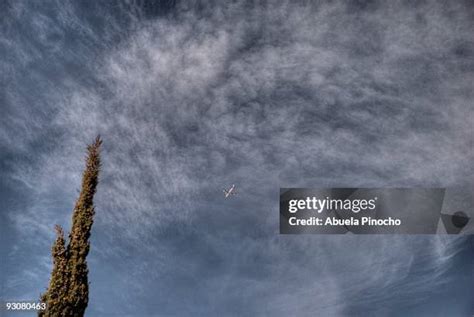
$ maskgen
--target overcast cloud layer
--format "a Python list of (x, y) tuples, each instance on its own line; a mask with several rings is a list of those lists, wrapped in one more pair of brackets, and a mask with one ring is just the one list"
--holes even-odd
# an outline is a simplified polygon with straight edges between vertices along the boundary
[[(72, 209), (80, 183), (85, 146), (99, 133), (104, 139), (103, 161), (89, 261), (91, 286), (89, 316), (119, 315), (124, 316), (309, 316), (382, 315), (471, 316), (474, 312), (473, 239), (442, 236), (279, 236), (278, 231), (279, 187), (356, 187), (457, 186), (472, 185), (474, 172), (473, 88), (474, 78), (474, 9), (470, 1), (383, 2), (366, 1), (319, 3), (296, 2), (203, 4), (152, 3), (145, 0), (135, 2), (99, 3), (92, 1), (6, 1), (1, 3), (0, 36), (0, 157), (0, 239), (0, 299), (35, 300), (47, 285), (51, 266), (50, 251), (56, 222), (69, 229)], [(240, 194), (229, 201), (222, 198), (222, 188), (235, 183)]]

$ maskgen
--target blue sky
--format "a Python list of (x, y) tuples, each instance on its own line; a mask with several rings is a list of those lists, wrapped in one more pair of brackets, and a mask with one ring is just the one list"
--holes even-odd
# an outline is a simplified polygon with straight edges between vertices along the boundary
[[(301, 2), (297, 1), (211, 3), (130, 1), (5, 1), (0, 4), (0, 83), (0, 198), (0, 299), (35, 301), (47, 286), (51, 267), (50, 248), (54, 238), (54, 223), (68, 230), (84, 163), (85, 146), (99, 133), (103, 138), (103, 169), (96, 199), (96, 214), (89, 258), (91, 293), (87, 316), (405, 316), (471, 316), (474, 312), (473, 238), (446, 236), (281, 236), (278, 232), (279, 187), (441, 187), (473, 185), (473, 118), (474, 43), (472, 35), (474, 10), (470, 1), (430, 1), (411, 3), (404, 1)], [(235, 183), (240, 194), (227, 200), (222, 197), (222, 188)]]

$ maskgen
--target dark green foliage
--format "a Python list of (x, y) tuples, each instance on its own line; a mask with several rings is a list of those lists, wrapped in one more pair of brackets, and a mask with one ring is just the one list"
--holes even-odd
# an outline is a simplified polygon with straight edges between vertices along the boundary
[(100, 169), (100, 151), (101, 140), (98, 136), (94, 143), (88, 146), (88, 154), (86, 162), (86, 168), (83, 174), (82, 185), (81, 191), (73, 212), (72, 227), (69, 236), (69, 243), (66, 248), (62, 229), (56, 225), (57, 237), (52, 249), (53, 263), (53, 269), (49, 286), (47, 292), (41, 296), (42, 301), (46, 303), (47, 307), (46, 311), (38, 313), (40, 317), (61, 316), (83, 316), (88, 303), (88, 294), (89, 290), (87, 261), (86, 260), (90, 247), (89, 239), (95, 211), (94, 210), (93, 199), (98, 182), (98, 177)]
[(49, 307), (47, 315), (45, 312), (40, 312), (39, 316), (61, 316), (60, 312), (64, 311), (66, 302), (63, 298), (67, 297), (67, 282), (68, 278), (67, 269), (67, 260), (65, 244), (64, 233), (60, 226), (56, 225), (57, 238), (52, 248), (53, 264), (53, 269), (48, 292), (41, 296), (41, 302), (47, 302)]

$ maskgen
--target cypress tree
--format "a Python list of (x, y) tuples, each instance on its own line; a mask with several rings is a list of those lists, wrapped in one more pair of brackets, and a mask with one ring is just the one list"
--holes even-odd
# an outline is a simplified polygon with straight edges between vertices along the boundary
[(45, 317), (56, 316), (67, 316), (78, 317), (83, 316), (88, 303), (88, 293), (89, 291), (87, 257), (90, 247), (89, 239), (95, 212), (93, 202), (94, 197), (98, 183), (98, 177), (100, 169), (100, 147), (102, 140), (98, 136), (95, 141), (87, 147), (87, 152), (86, 167), (83, 174), (81, 191), (73, 212), (72, 227), (69, 236), (69, 244), (65, 247), (64, 235), (61, 228), (57, 227), (58, 236), (52, 250), (53, 260), (53, 269), (49, 287), (47, 291), (42, 297), (47, 307), (45, 311), (39, 313), (39, 316)]
[(65, 244), (64, 233), (60, 226), (56, 225), (55, 227), (57, 236), (52, 248), (53, 266), (49, 287), (47, 292), (41, 296), (41, 301), (47, 304), (48, 309), (47, 313), (40, 311), (38, 316), (61, 316), (60, 312), (64, 311), (67, 302), (63, 299), (67, 297), (67, 282), (68, 278), (67, 269), (67, 256)]

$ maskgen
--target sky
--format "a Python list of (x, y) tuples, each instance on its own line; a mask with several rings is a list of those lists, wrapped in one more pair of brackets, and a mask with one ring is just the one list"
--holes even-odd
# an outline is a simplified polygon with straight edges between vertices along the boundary
[[(86, 147), (99, 133), (103, 137), (102, 168), (96, 200), (96, 214), (89, 257), (90, 301), (86, 316), (470, 316), (474, 315), (474, 239), (468, 236), (416, 235), (381, 236), (329, 235), (279, 235), (279, 187), (444, 187), (473, 185), (474, 133), (474, 7), (471, 1), (223, 1), (40, 1), (8, 1), (0, 1), (0, 300), (36, 300), (47, 287), (52, 264), (50, 253), (56, 223), (70, 229), (72, 209), (80, 187)], [(235, 183), (238, 194), (230, 199), (223, 198), (222, 189)]]

